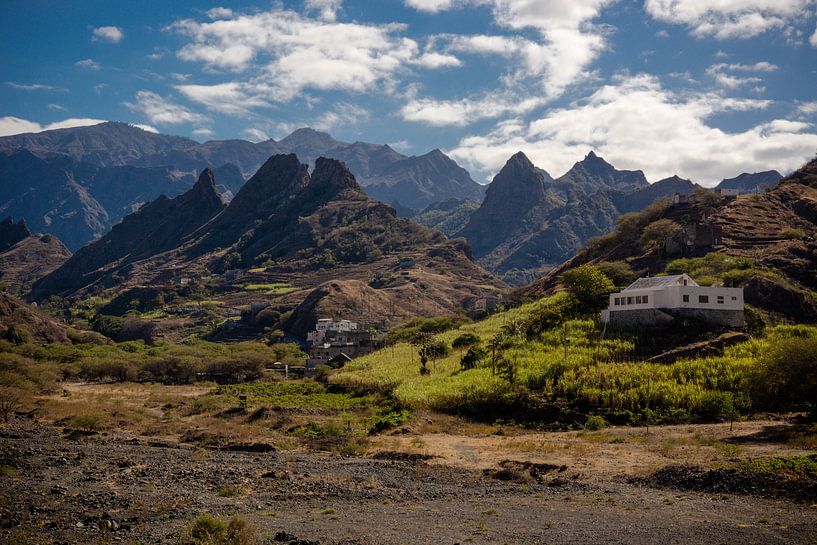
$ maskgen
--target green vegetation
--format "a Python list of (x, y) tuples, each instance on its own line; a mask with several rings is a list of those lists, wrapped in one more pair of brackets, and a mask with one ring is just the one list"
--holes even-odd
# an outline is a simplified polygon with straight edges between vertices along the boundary
[(817, 328), (806, 326), (779, 326), (768, 330), (765, 336), (727, 348), (723, 356), (679, 360), (671, 365), (634, 361), (634, 341), (630, 334), (608, 331), (604, 337), (594, 320), (569, 318), (586, 305), (576, 303), (573, 294), (564, 293), (497, 314), (477, 323), (463, 325), (435, 335), (434, 339), (448, 345), (465, 334), (477, 336), (481, 342), (473, 345), (484, 351), (466, 363), (457, 352), (428, 363), (428, 374), (417, 373), (420, 355), (407, 341), (358, 359), (330, 376), (329, 383), (387, 393), (404, 406), (416, 409), (429, 409), (490, 419), (557, 419), (572, 411), (599, 415), (614, 423), (713, 421), (735, 418), (756, 410), (811, 409), (810, 401), (817, 398)]
[(273, 408), (279, 407), (305, 409), (318, 409), (349, 410), (369, 407), (377, 404), (377, 398), (372, 394), (358, 394), (353, 392), (339, 391), (329, 391), (326, 386), (320, 383), (311, 381), (297, 382), (291, 381), (263, 382), (220, 386), (215, 389), (212, 395), (221, 396), (230, 404), (234, 405), (238, 403), (241, 396), (245, 396), (248, 404), (253, 406), (262, 405)]
[(785, 457), (756, 458), (734, 464), (739, 469), (760, 473), (767, 473), (797, 478), (817, 479), (817, 454)]
[(603, 429), (607, 427), (607, 423), (603, 417), (595, 415), (588, 418), (584, 426), (585, 430), (592, 431), (597, 431)]
[(270, 295), (284, 295), (298, 290), (299, 288), (293, 286), (288, 283), (250, 283), (244, 285), (242, 289), (249, 291), (264, 291), (265, 294)]
[(798, 240), (806, 238), (806, 233), (802, 229), (796, 228), (788, 228), (781, 231), (780, 236), (786, 239), (793, 240)]
[(258, 542), (255, 529), (241, 517), (237, 515), (232, 517), (229, 521), (223, 518), (214, 516), (208, 513), (204, 513), (184, 529), (179, 540), (179, 545), (251, 545)]

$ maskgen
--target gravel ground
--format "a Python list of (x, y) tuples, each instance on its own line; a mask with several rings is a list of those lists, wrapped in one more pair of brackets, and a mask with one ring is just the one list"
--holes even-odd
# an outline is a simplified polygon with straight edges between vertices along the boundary
[(175, 543), (182, 528), (203, 512), (241, 515), (255, 526), (262, 543), (326, 544), (585, 543), (669, 544), (682, 543), (734, 544), (817, 543), (817, 505), (755, 496), (658, 488), (616, 477), (608, 482), (587, 481), (558, 465), (512, 463), (482, 472), (428, 463), (422, 459), (360, 458), (298, 453), (198, 450), (171, 443), (153, 442), (117, 434), (68, 438), (57, 428), (29, 423), (0, 431), (0, 544), (26, 536), (29, 543)]

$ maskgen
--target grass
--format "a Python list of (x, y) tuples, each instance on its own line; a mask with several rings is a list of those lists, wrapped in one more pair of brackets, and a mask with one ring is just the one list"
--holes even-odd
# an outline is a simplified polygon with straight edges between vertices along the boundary
[[(507, 415), (514, 406), (549, 403), (565, 404), (575, 410), (603, 415), (615, 423), (677, 423), (717, 417), (706, 413), (707, 404), (715, 392), (730, 396), (745, 393), (748, 375), (755, 369), (762, 354), (782, 338), (817, 335), (817, 328), (810, 326), (781, 326), (768, 330), (766, 336), (727, 348), (723, 356), (680, 360), (672, 364), (659, 364), (633, 360), (634, 344), (626, 335), (609, 334), (602, 340), (597, 326), (592, 320), (572, 320), (565, 323), (569, 341), (566, 359), (564, 353), (564, 330), (558, 326), (532, 339), (518, 338), (501, 354), (513, 374), (492, 368), (490, 355), (473, 369), (461, 370), (459, 350), (428, 363), (430, 374), (421, 374), (417, 347), (401, 342), (356, 360), (330, 376), (331, 383), (353, 388), (361, 388), (388, 393), (406, 407), (462, 414)], [(486, 348), (492, 337), (512, 322), (522, 322), (538, 310), (559, 300), (556, 296), (494, 315), (480, 322), (463, 325), (436, 335), (435, 340), (450, 344), (453, 339), (466, 332), (476, 334)], [(723, 264), (725, 270), (732, 270), (736, 263)]]
[(284, 295), (301, 289), (293, 286), (288, 283), (248, 283), (243, 286), (243, 289), (247, 291), (264, 291), (265, 294), (270, 295)]
[(256, 405), (261, 404), (274, 407), (281, 407), (301, 409), (330, 409), (340, 411), (368, 407), (376, 404), (375, 396), (371, 394), (356, 395), (348, 392), (329, 392), (324, 385), (311, 381), (289, 382), (282, 381), (220, 386), (215, 389), (212, 395), (219, 396), (229, 404), (237, 404), (240, 396), (246, 396), (248, 405)]
[(797, 478), (804, 478), (817, 480), (817, 454), (805, 455), (786, 457), (778, 457), (756, 458), (740, 462), (733, 465), (739, 469), (760, 473), (765, 473)]

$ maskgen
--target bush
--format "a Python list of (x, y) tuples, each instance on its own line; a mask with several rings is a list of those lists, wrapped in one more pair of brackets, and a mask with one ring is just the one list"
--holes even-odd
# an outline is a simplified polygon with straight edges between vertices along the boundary
[(254, 528), (238, 515), (234, 516), (228, 521), (205, 512), (195, 520), (183, 532), (178, 543), (182, 545), (250, 545), (258, 542)]
[(488, 353), (486, 349), (479, 346), (471, 346), (466, 353), (466, 354), (461, 357), (461, 368), (464, 370), (472, 369), (478, 366), (480, 362), (487, 357)]
[(640, 240), (640, 245), (643, 250), (648, 250), (657, 247), (662, 247), (665, 243), (668, 237), (674, 233), (680, 227), (675, 223), (668, 219), (659, 219), (644, 227)]
[(607, 427), (607, 423), (603, 417), (595, 415), (597, 416), (591, 416), (585, 421), (584, 429), (590, 431), (597, 431), (603, 429)]
[(191, 356), (180, 356), (172, 355), (149, 361), (144, 365), (143, 370), (145, 377), (149, 380), (160, 382), (167, 384), (187, 384), (193, 382), (202, 368), (200, 361), (196, 358)]
[(786, 239), (793, 240), (798, 240), (806, 238), (806, 233), (802, 229), (796, 228), (787, 228), (780, 232), (780, 236)]
[(117, 316), (97, 315), (91, 322), (92, 329), (97, 332), (111, 339), (116, 339), (121, 331), (124, 323), (123, 319)]
[(403, 409), (398, 410), (392, 410), (380, 417), (370, 428), (369, 433), (373, 435), (389, 429), (395, 428), (404, 424), (410, 417), (410, 411)]
[(597, 264), (597, 267), (618, 287), (622, 288), (627, 286), (637, 279), (639, 275), (626, 261), (613, 261), (611, 262), (602, 262)]
[(609, 294), (615, 292), (615, 287), (610, 279), (596, 266), (586, 264), (565, 272), (562, 276), (561, 281), (572, 300), (570, 305), (573, 311), (580, 315), (591, 315), (596, 314), (607, 307)]
[(703, 394), (698, 412), (702, 419), (709, 421), (717, 421), (723, 418), (732, 418), (735, 414), (734, 400), (731, 392), (713, 391), (708, 391)]
[(817, 417), (817, 337), (783, 337), (778, 335), (765, 352), (760, 355), (757, 365), (750, 378), (750, 387), (752, 398), (761, 407), (771, 409), (810, 409), (813, 416)]
[(479, 336), (469, 332), (467, 332), (460, 335), (453, 340), (451, 346), (455, 349), (461, 349), (469, 347), (480, 343), (481, 339)]

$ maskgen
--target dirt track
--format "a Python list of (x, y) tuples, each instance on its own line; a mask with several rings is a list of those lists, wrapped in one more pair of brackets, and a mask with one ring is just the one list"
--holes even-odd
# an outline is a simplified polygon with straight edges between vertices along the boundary
[[(0, 464), (13, 468), (0, 473), (0, 543), (14, 532), (29, 535), (31, 543), (173, 543), (182, 527), (202, 512), (223, 513), (237, 512), (256, 526), (263, 542), (321, 543), (419, 544), (488, 543), (622, 543), (634, 544), (675, 543), (815, 543), (817, 539), (817, 507), (806, 504), (761, 499), (757, 497), (662, 490), (628, 484), (624, 479), (586, 481), (558, 468), (519, 482), (498, 479), (479, 471), (422, 462), (347, 458), (310, 454), (230, 452), (181, 448), (174, 444), (154, 444), (117, 434), (68, 439), (56, 427), (32, 427), (4, 430), (0, 435)], [(239, 488), (238, 496), (224, 498), (217, 493), (227, 484)], [(516, 479), (517, 472), (497, 476)]]

